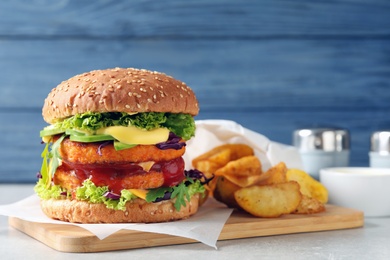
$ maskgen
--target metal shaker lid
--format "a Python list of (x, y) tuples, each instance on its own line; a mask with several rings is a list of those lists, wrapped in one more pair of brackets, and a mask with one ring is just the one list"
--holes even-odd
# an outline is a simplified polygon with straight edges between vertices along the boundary
[(371, 151), (373, 152), (386, 153), (390, 153), (390, 130), (384, 130), (382, 131), (377, 131), (372, 133), (371, 138)]
[(335, 151), (350, 150), (350, 140), (349, 131), (345, 129), (332, 127), (317, 127), (315, 128), (303, 128), (295, 130), (293, 134), (293, 145), (301, 151), (311, 151), (315, 150), (332, 152)]

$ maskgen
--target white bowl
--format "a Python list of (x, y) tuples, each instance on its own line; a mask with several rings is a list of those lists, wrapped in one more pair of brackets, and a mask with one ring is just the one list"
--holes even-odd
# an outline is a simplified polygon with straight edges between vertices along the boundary
[(342, 167), (338, 168), (326, 168), (320, 170), (320, 182), (328, 189), (329, 195), (329, 203), (335, 205), (357, 209), (363, 211), (365, 216), (370, 217), (377, 217), (390, 216), (390, 168), (349, 167)]

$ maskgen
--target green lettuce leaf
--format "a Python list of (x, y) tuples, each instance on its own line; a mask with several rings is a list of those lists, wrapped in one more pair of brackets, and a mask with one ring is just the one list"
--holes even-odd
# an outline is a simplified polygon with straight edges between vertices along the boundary
[(65, 119), (56, 123), (52, 126), (47, 127), (41, 131), (41, 137), (57, 131), (66, 131), (63, 129), (74, 129), (84, 131), (94, 135), (98, 129), (113, 126), (136, 126), (136, 127), (148, 130), (164, 127), (169, 129), (170, 131), (186, 140), (188, 140), (195, 135), (195, 122), (192, 116), (187, 114), (179, 114), (156, 112), (139, 113), (131, 115), (126, 113), (117, 112), (105, 113), (86, 112), (86, 113), (76, 115)]
[(50, 198), (57, 199), (64, 198), (70, 195), (63, 189), (59, 186), (58, 185), (54, 185), (47, 187), (47, 186), (44, 179), (42, 178), (38, 180), (38, 181), (34, 188), (34, 190), (40, 198), (45, 199), (52, 199)]
[(167, 114), (167, 119), (163, 126), (167, 128), (176, 135), (181, 137), (185, 140), (188, 140), (195, 135), (195, 122), (192, 116), (188, 114), (176, 114), (171, 113)]
[[(104, 194), (109, 190), (107, 186), (97, 187), (90, 179), (86, 179), (81, 187), (77, 188), (75, 193), (78, 200), (84, 200), (93, 203), (104, 203), (107, 208), (118, 210), (125, 210), (125, 206), (127, 202), (137, 198), (137, 197), (128, 190), (125, 189), (121, 191), (121, 196), (119, 200), (116, 200), (105, 197)], [(183, 181), (180, 185), (174, 187), (153, 189), (148, 192), (146, 198), (146, 202), (153, 202), (158, 198), (162, 198), (167, 190), (173, 193), (172, 194), (171, 198), (176, 198), (175, 207), (178, 212), (182, 206), (186, 206), (186, 201), (189, 201), (190, 197), (197, 193), (204, 194), (205, 190), (204, 186), (200, 183), (199, 179), (187, 186)], [(47, 199), (53, 198), (54, 199), (69, 198), (71, 197), (69, 192), (57, 185), (53, 185), (47, 188), (43, 179), (41, 177), (33, 189), (41, 199)]]
[(80, 200), (84, 200), (88, 201), (92, 203), (103, 203), (107, 206), (105, 207), (116, 210), (125, 210), (125, 204), (129, 201), (133, 199), (138, 198), (127, 190), (122, 190), (120, 199), (116, 200), (105, 197), (104, 194), (109, 191), (108, 187), (106, 186), (99, 187), (94, 184), (90, 179), (84, 181), (82, 186), (76, 189), (76, 199)]

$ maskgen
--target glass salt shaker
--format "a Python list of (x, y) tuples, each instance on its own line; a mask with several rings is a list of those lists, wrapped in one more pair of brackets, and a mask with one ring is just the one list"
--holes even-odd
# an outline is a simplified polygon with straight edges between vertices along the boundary
[(349, 131), (345, 129), (334, 127), (318, 127), (314, 128), (304, 128), (298, 129), (293, 132), (293, 144), (299, 151), (303, 164), (304, 170), (314, 178), (319, 180), (319, 173), (320, 169), (330, 167), (344, 167), (349, 165), (350, 147), (350, 138)]
[(370, 163), (370, 167), (385, 168), (390, 168), (390, 130), (384, 130), (382, 131), (377, 131), (372, 133), (371, 136), (371, 142), (369, 155)]

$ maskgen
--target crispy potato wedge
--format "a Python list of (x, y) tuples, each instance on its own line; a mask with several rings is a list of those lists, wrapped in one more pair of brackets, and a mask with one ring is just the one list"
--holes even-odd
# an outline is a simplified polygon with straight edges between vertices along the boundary
[(215, 170), (215, 175), (218, 176), (225, 176), (227, 175), (241, 177), (245, 177), (257, 175), (260, 175), (262, 171), (261, 168), (261, 164), (259, 159), (255, 156), (246, 156), (229, 162), (224, 166), (216, 171)]
[(317, 200), (318, 199), (307, 197), (309, 196), (302, 195), (302, 199), (296, 210), (292, 213), (297, 214), (312, 214), (324, 212), (326, 209), (324, 204)]
[(245, 156), (254, 155), (254, 151), (253, 150), (250, 146), (243, 144), (225, 144), (216, 147), (205, 153), (197, 157), (192, 160), (192, 164), (195, 166), (200, 161), (206, 160), (210, 160), (211, 157), (212, 159), (211, 160), (219, 164), (223, 164), (222, 161), (217, 161), (222, 159), (218, 158), (218, 160), (216, 154), (219, 154), (224, 151), (228, 151), (230, 155), (228, 161), (223, 160), (226, 162), (225, 164), (229, 161), (238, 159)]
[[(217, 164), (208, 160), (204, 160), (202, 161), (196, 162), (198, 163), (194, 165), (195, 168), (204, 173), (204, 174), (212, 176), (213, 173), (221, 167)], [(206, 176), (208, 177), (210, 176)]]
[(248, 187), (257, 184), (261, 178), (261, 175), (244, 176), (226, 175), (225, 178), (231, 182), (243, 188), (246, 187)]
[(294, 212), (300, 203), (301, 199), (300, 187), (298, 183), (294, 181), (282, 183), (261, 186), (257, 185), (239, 189), (234, 193), (236, 201), (241, 208), (254, 216), (268, 218), (277, 217)]
[(228, 180), (223, 176), (219, 176), (221, 177), (217, 177), (216, 186), (213, 195), (215, 199), (227, 205), (228, 207), (233, 208), (239, 208), (239, 206), (236, 201), (234, 195), (235, 191), (239, 190), (241, 187), (233, 183)]
[(302, 194), (309, 197), (310, 198), (314, 198), (321, 202), (321, 203), (326, 204), (328, 200), (328, 192), (325, 186), (318, 181), (313, 178), (308, 174), (304, 171), (297, 169), (289, 169), (286, 174), (288, 182), (289, 181), (294, 181), (298, 182), (301, 188), (300, 190)]
[(275, 184), (279, 183), (283, 183), (287, 182), (287, 178), (286, 176), (287, 170), (288, 170), (286, 165), (284, 162), (280, 162), (280, 163), (274, 166), (269, 169), (263, 174), (261, 175), (261, 179), (258, 184), (261, 185)]

